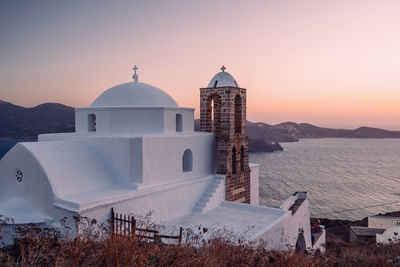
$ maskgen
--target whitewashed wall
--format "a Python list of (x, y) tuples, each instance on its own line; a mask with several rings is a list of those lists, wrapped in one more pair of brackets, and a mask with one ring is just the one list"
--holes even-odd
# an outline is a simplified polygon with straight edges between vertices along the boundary
[(375, 228), (386, 229), (390, 228), (394, 226), (400, 226), (400, 217), (394, 217), (374, 216), (369, 216), (368, 219), (368, 227), (371, 228)]
[[(24, 143), (19, 143), (10, 150), (3, 158), (0, 162), (0, 203), (5, 203), (13, 197), (17, 197), (25, 199), (32, 207), (36, 212), (41, 214), (44, 216), (51, 216), (51, 213), (53, 201), (53, 192), (42, 166), (38, 163), (36, 158), (32, 154), (26, 147)], [(16, 170), (19, 169), (23, 172), (23, 177), (21, 182), (18, 182), (16, 178)], [(9, 217), (11, 214), (2, 214)], [(13, 212), (20, 212), (22, 211), (16, 210)]]
[(127, 214), (144, 215), (152, 211), (152, 219), (159, 221), (167, 220), (192, 213), (192, 209), (211, 180), (214, 179), (213, 176), (208, 176), (200, 179), (195, 179), (186, 182), (160, 186), (161, 187), (149, 189), (148, 191), (144, 190), (139, 194), (134, 194), (132, 198), (127, 200), (109, 204), (99, 207), (84, 211), (80, 214), (84, 216), (96, 218), (100, 222), (106, 222), (110, 217), (111, 207), (114, 207), (115, 211), (119, 213)]
[[(143, 184), (159, 184), (171, 182), (176, 180), (203, 177), (209, 175), (214, 174), (214, 153), (215, 149), (214, 142), (214, 135), (205, 133), (194, 133), (191, 135), (187, 134), (183, 135), (157, 136), (142, 136), (143, 163)], [(193, 154), (193, 168), (191, 172), (182, 172), (182, 157), (186, 149), (190, 149)]]
[(182, 114), (182, 118), (183, 132), (194, 132), (194, 109), (188, 108), (77, 108), (75, 111), (75, 127), (77, 133), (88, 133), (88, 114), (96, 114), (96, 132), (90, 132), (93, 134), (97, 133), (102, 134), (135, 134), (176, 133), (176, 114)]
[(259, 205), (259, 165), (257, 164), (251, 163), (249, 164), (250, 168), (250, 204), (255, 205)]

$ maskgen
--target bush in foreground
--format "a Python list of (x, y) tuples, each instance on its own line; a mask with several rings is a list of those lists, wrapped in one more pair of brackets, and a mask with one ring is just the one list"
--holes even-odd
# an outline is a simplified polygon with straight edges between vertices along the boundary
[(214, 234), (209, 240), (204, 239), (202, 233), (206, 233), (208, 229), (202, 229), (196, 234), (189, 230), (185, 231), (186, 240), (180, 245), (165, 244), (161, 242), (152, 242), (134, 237), (124, 237), (104, 234), (108, 232), (107, 227), (98, 227), (94, 221), (86, 220), (78, 222), (83, 230), (74, 238), (70, 238), (70, 231), (65, 228), (62, 232), (49, 228), (41, 229), (34, 226), (19, 228), (14, 245), (0, 249), (0, 264), (6, 266), (136, 266), (400, 266), (400, 244), (381, 246), (373, 244), (352, 244), (341, 242), (328, 243), (327, 252), (324, 256), (317, 252), (312, 254), (307, 254), (291, 250), (285, 252), (273, 251), (267, 251), (262, 244), (257, 244), (241, 241), (238, 237), (227, 231)]

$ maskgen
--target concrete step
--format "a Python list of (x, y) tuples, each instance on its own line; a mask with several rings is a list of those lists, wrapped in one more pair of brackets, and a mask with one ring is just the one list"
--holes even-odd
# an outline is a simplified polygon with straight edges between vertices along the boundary
[(211, 196), (204, 196), (204, 194), (200, 197), (199, 202), (208, 203), (209, 200)]
[(195, 207), (193, 210), (195, 212), (200, 212), (198, 213), (202, 212), (202, 210), (204, 209), (200, 208)]
[(199, 200), (196, 204), (193, 210), (195, 212), (202, 212), (203, 210), (207, 205), (210, 199), (216, 192), (220, 185), (223, 180), (223, 177), (215, 177), (215, 178), (207, 187), (205, 191), (202, 195)]
[(207, 203), (202, 202), (198, 202), (197, 204), (196, 202), (196, 207), (204, 208), (205, 207)]

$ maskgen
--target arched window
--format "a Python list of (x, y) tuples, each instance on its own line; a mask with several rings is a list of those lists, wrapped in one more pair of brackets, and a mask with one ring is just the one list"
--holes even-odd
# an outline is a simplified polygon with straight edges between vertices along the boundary
[(239, 94), (235, 96), (234, 102), (235, 106), (234, 110), (235, 126), (235, 133), (241, 133), (242, 131), (242, 100)]
[(241, 146), (240, 153), (240, 162), (241, 172), (244, 172), (244, 166), (245, 168), (244, 163), (244, 146)]
[(88, 117), (88, 131), (91, 132), (95, 132), (96, 130), (96, 115), (94, 114), (89, 114)]
[(182, 114), (176, 114), (176, 132), (182, 132)]
[(211, 104), (210, 102), (211, 110), (211, 122), (212, 132), (217, 133), (219, 132), (220, 124), (220, 100), (218, 96), (216, 95), (214, 95), (211, 99)]
[(205, 95), (205, 100), (201, 102), (201, 107), (200, 126), (200, 130), (204, 132), (214, 132), (215, 136), (219, 135), (220, 126), (221, 110), (221, 97), (217, 94), (211, 94), (206, 96)]
[(191, 172), (193, 167), (193, 154), (191, 150), (190, 149), (186, 149), (183, 154), (182, 161), (182, 168), (183, 172)]
[(237, 152), (235, 147), (233, 147), (232, 152), (232, 174), (236, 174), (237, 171), (236, 166), (236, 154)]

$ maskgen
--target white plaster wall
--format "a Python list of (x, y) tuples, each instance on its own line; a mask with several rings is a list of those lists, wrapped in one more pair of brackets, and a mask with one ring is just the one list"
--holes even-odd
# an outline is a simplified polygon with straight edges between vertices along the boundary
[(206, 188), (208, 184), (213, 178), (213, 176), (208, 176), (200, 179), (196, 179), (182, 183), (177, 183), (170, 186), (161, 186), (147, 191), (143, 190), (141, 194), (135, 195), (130, 199), (116, 203), (112, 203), (88, 210), (82, 212), (81, 215), (87, 217), (96, 218), (101, 223), (107, 222), (110, 218), (111, 207), (114, 207), (115, 211), (119, 213), (126, 214), (144, 215), (152, 211), (152, 218), (156, 221), (163, 221), (190, 214), (197, 201)]
[[(164, 116), (164, 132), (167, 133), (175, 133), (179, 134), (191, 132), (194, 132), (194, 109), (182, 108), (175, 108), (177, 109), (167, 108), (169, 109), (165, 109)], [(176, 132), (176, 114), (181, 114), (182, 116), (182, 132)]]
[[(52, 209), (53, 197), (53, 193), (45, 173), (43, 169), (36, 159), (29, 150), (27, 150), (23, 143), (19, 143), (10, 150), (3, 158), (0, 162), (0, 203), (4, 203), (14, 197), (19, 197), (25, 199), (38, 212), (46, 216), (51, 216), (48, 211)], [(21, 169), (23, 173), (23, 180), (19, 183), (16, 179), (16, 170), (17, 168)], [(9, 214), (2, 214), (5, 216), (9, 217)]]
[(105, 109), (100, 109), (79, 108), (75, 109), (75, 131), (78, 133), (88, 133), (88, 115), (91, 114), (95, 114), (96, 116), (96, 132), (90, 132), (90, 134), (94, 135), (97, 133), (109, 133), (110, 125), (110, 113), (109, 111)]
[(400, 230), (400, 226), (394, 226), (385, 230), (384, 233), (380, 234), (376, 234), (376, 243), (385, 243), (383, 244), (392, 243), (399, 243), (400, 241), (400, 235), (399, 237)]
[(77, 133), (88, 133), (88, 114), (96, 114), (96, 132), (89, 132), (93, 135), (97, 133), (102, 134), (138, 134), (161, 133), (176, 133), (176, 113), (182, 114), (183, 132), (194, 132), (194, 109), (184, 108), (149, 108), (143, 107), (141, 108), (79, 108), (75, 109), (75, 125)]
[[(50, 140), (54, 142), (59, 139), (65, 144), (65, 148), (59, 149), (68, 151), (72, 149), (66, 142), (68, 139), (71, 145), (78, 143), (85, 147), (91, 147), (94, 159), (100, 158), (104, 163), (101, 167), (107, 166), (108, 172), (117, 185), (122, 185), (128, 188), (133, 188), (138, 184), (142, 184), (146, 185), (168, 183), (173, 181), (207, 176), (215, 173), (214, 168), (214, 135), (210, 133), (204, 133), (192, 132), (191, 134), (151, 135), (145, 135), (137, 137), (127, 137), (99, 136), (95, 138), (89, 135), (67, 134), (41, 135), (38, 140)], [(191, 149), (193, 154), (193, 168), (192, 172), (182, 172), (182, 157), (184, 152), (187, 148)], [(53, 146), (53, 144), (48, 144), (45, 148)]]
[(291, 218), (285, 226), (285, 233), (288, 244), (290, 244), (295, 247), (299, 234), (299, 229), (303, 229), (306, 247), (312, 249), (311, 234), (310, 216), (309, 207), (309, 200), (305, 199), (301, 206), (298, 209), (295, 214), (291, 216)]
[[(66, 217), (69, 218), (70, 225), (73, 225), (71, 221), (73, 217), (76, 213), (57, 208), (53, 206), (54, 200), (54, 195), (45, 171), (35, 156), (25, 146), (26, 143), (20, 143), (15, 146), (4, 156), (0, 162), (0, 200), (1, 210), (11, 198), (19, 198), (24, 200), (29, 203), (34, 213), (43, 217), (47, 226), (52, 226), (61, 229), (60, 220)], [(3, 235), (5, 244), (9, 244), (12, 240), (12, 233), (15, 226), (21, 226), (20, 221), (14, 220), (15, 225), (2, 230), (7, 230), (8, 234)], [(23, 171), (23, 179), (21, 183), (17, 182), (15, 172), (18, 167)], [(26, 210), (26, 218), (23, 218), (23, 223), (31, 222), (31, 213)], [(14, 218), (12, 211), (9, 214), (0, 214), (8, 218)], [(20, 219), (24, 211), (18, 210), (13, 211), (20, 213)]]
[(129, 151), (130, 155), (129, 156), (129, 164), (130, 172), (129, 176), (132, 184), (142, 184), (143, 182), (143, 155), (142, 142), (142, 138), (132, 138), (131, 140), (130, 138)]
[(61, 199), (68, 198), (73, 195), (75, 199), (80, 194), (111, 188), (117, 184), (114, 166), (107, 161), (107, 157), (103, 154), (99, 147), (90, 142), (78, 141), (61, 141), (49, 142), (27, 143), (24, 144), (38, 161), (46, 173), (47, 177), (55, 196)]
[(90, 145), (97, 155), (100, 155), (109, 166), (112, 166), (113, 179), (115, 179), (116, 183), (127, 188), (135, 187), (132, 184), (141, 183), (142, 177), (142, 160), (141, 137), (121, 137), (103, 136), (101, 135), (95, 136), (88, 134), (82, 134), (66, 133), (64, 134), (45, 134), (39, 135), (39, 142), (54, 141), (69, 141), (73, 143), (76, 142), (82, 142), (83, 145)]
[(110, 111), (109, 133), (113, 134), (132, 133), (138, 134), (155, 133), (162, 133), (164, 129), (164, 122), (163, 109), (148, 109), (145, 108), (141, 109), (135, 109), (131, 110), (127, 109), (119, 109)]
[(105, 160), (112, 168), (113, 176), (118, 185), (122, 185), (125, 189), (134, 188), (137, 183), (142, 183), (142, 169), (143, 165), (142, 158), (142, 137), (122, 138), (100, 137), (98, 138), (94, 138), (86, 139), (84, 142), (92, 144), (98, 152), (96, 153), (103, 155)]
[[(143, 136), (142, 142), (143, 158), (143, 184), (161, 184), (183, 179), (187, 179), (199, 177), (203, 177), (209, 175), (214, 174), (214, 135), (203, 133), (192, 133), (194, 134), (162, 136)], [(186, 149), (190, 149), (193, 154), (193, 170), (190, 172), (182, 172), (182, 160), (183, 154)]]
[(96, 114), (96, 132), (90, 132), (93, 134), (97, 133), (104, 134), (135, 134), (158, 133), (162, 133), (164, 129), (164, 117), (162, 108), (84, 108), (75, 110), (76, 118), (76, 132), (81, 133), (88, 132), (88, 114)]
[(322, 232), (321, 236), (320, 236), (316, 242), (313, 247), (314, 250), (320, 250), (321, 253), (325, 253), (326, 251), (326, 246), (325, 248), (326, 240), (326, 231), (325, 228)]
[(214, 179), (218, 179), (219, 181), (218, 180), (219, 183), (216, 189), (216, 191), (209, 199), (206, 205), (203, 210), (203, 212), (205, 212), (215, 208), (220, 205), (222, 201), (225, 201), (225, 175), (216, 175)]
[(264, 233), (260, 233), (258, 237), (254, 241), (260, 242), (264, 242), (265, 247), (269, 250), (285, 250), (289, 249), (286, 242), (287, 242), (287, 237), (286, 228), (291, 218), (290, 213), (288, 212), (283, 215), (269, 227), (265, 231)]
[(259, 205), (259, 165), (257, 164), (251, 163), (249, 164), (250, 168), (250, 204), (255, 205)]
[(368, 227), (371, 228), (375, 228), (386, 229), (390, 228), (394, 226), (400, 226), (400, 216), (399, 218), (387, 217), (379, 217), (371, 216), (369, 217), (368, 218)]

